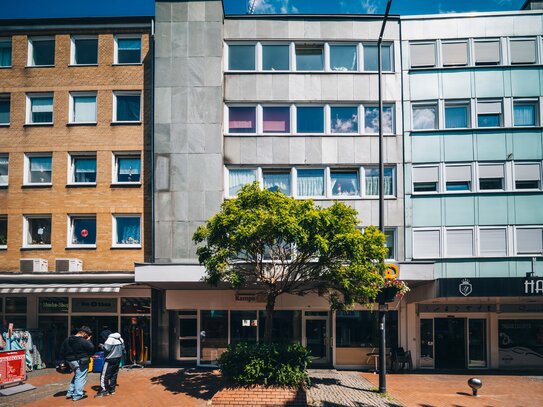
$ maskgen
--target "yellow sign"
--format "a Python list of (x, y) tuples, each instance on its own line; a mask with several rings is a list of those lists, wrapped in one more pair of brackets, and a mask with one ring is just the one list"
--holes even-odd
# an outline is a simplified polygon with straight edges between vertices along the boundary
[(398, 265), (394, 264), (386, 264), (386, 270), (385, 268), (384, 278), (388, 280), (393, 280), (398, 278), (399, 276), (399, 269)]

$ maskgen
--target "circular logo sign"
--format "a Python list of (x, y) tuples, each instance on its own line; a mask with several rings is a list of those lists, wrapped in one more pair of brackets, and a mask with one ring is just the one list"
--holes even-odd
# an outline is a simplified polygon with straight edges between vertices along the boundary
[(88, 230), (84, 229), (82, 229), (80, 233), (82, 237), (87, 237), (89, 233)]

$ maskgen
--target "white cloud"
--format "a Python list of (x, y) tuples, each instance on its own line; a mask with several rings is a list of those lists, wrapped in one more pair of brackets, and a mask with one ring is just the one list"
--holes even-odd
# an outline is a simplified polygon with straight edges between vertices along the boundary
[(297, 8), (291, 4), (291, 0), (254, 0), (253, 10), (254, 14), (278, 14), (297, 13), (299, 12)]
[(377, 12), (379, 1), (377, 0), (361, 0), (361, 6), (367, 15), (368, 14), (374, 14)]

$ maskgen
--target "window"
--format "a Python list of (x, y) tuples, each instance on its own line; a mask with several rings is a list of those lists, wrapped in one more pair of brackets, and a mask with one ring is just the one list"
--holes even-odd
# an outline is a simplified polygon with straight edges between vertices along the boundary
[(51, 184), (52, 180), (52, 154), (44, 155), (33, 155), (26, 155), (27, 172), (26, 177), (25, 184)]
[[(371, 196), (379, 196), (379, 168), (365, 168), (365, 185), (366, 195)], [(384, 196), (392, 196), (394, 193), (394, 169), (390, 167), (385, 167), (384, 172)]]
[(71, 65), (94, 65), (98, 64), (98, 38), (95, 36), (72, 36), (71, 59)]
[(141, 217), (138, 215), (113, 215), (113, 221), (114, 232), (113, 235), (114, 239), (113, 244), (115, 246), (132, 246), (141, 247)]
[(229, 133), (256, 133), (256, 107), (234, 107), (230, 106), (229, 109)]
[(336, 106), (330, 108), (331, 118), (330, 122), (331, 128), (331, 133), (358, 133), (358, 106)]
[(449, 229), (446, 231), (447, 253), (447, 257), (473, 257), (473, 242), (474, 242), (472, 229)]
[(0, 125), (9, 125), (10, 121), (10, 95), (8, 94), (0, 94)]
[(229, 197), (235, 197), (244, 185), (252, 183), (256, 181), (256, 171), (252, 169), (229, 169)]
[(540, 164), (536, 163), (516, 163), (514, 167), (515, 171), (515, 189), (540, 189), (541, 174)]
[(474, 45), (475, 65), (496, 65), (500, 63), (500, 45), (499, 40), (494, 40), (490, 41), (475, 41)]
[[(365, 124), (364, 131), (365, 133), (376, 134), (379, 132), (379, 106), (364, 106), (364, 114)], [(382, 116), (383, 128), (383, 134), (390, 134), (394, 133), (394, 111), (393, 106), (389, 105), (387, 106), (383, 106)]]
[[(336, 346), (339, 348), (375, 348), (379, 346), (380, 334), (378, 313), (373, 312), (369, 311), (338, 311), (336, 315)], [(395, 349), (398, 345), (398, 311), (388, 311), (385, 328), (387, 346)], [(353, 349), (354, 353), (359, 349)]]
[(321, 44), (316, 44), (312, 45), (295, 45), (296, 61), (296, 69), (299, 71), (322, 71), (324, 68), (324, 46)]
[(0, 37), (0, 67), (10, 67), (12, 64), (12, 42), (11, 38)]
[(298, 106), (296, 110), (297, 114), (297, 133), (324, 133), (324, 108), (321, 106), (306, 106), (304, 107)]
[(470, 127), (470, 115), (469, 102), (461, 101), (445, 101), (445, 128), (466, 128)]
[(96, 156), (86, 155), (71, 155), (71, 178), (69, 182), (75, 184), (95, 184), (96, 182), (97, 167)]
[(517, 240), (517, 254), (543, 254), (543, 227), (532, 227), (528, 228), (516, 228)]
[(451, 166), (447, 165), (446, 168), (446, 191), (450, 191), (454, 192), (459, 191), (470, 191), (471, 189), (472, 176), (471, 165), (457, 165)]
[(70, 216), (70, 229), (68, 246), (77, 246), (92, 247), (96, 246), (96, 216)]
[(413, 193), (421, 192), (419, 193), (430, 192), (439, 192), (439, 166), (428, 166), (426, 167), (413, 167)]
[[(377, 45), (365, 44), (363, 45), (364, 53), (364, 71), (378, 71), (378, 49)], [(393, 71), (393, 49), (392, 44), (381, 44), (381, 50), (382, 72), (389, 72)]]
[[(302, 333), (302, 311), (290, 311), (280, 310), (274, 312), (272, 330), (272, 342), (291, 343), (301, 343)], [(259, 318), (258, 322), (259, 326), (259, 337), (260, 339), (264, 338), (266, 318), (266, 312), (261, 310), (259, 313)]]
[(513, 38), (510, 42), (510, 52), (511, 64), (532, 64), (536, 62), (536, 43), (535, 39), (519, 39), (513, 40)]
[(437, 121), (437, 104), (430, 104), (426, 105), (413, 105), (413, 130), (422, 130), (437, 129), (438, 124)]
[(270, 171), (265, 170), (262, 175), (263, 175), (263, 188), (273, 192), (278, 191), (286, 195), (291, 195), (291, 176), (290, 171)]
[(535, 100), (514, 100), (513, 104), (514, 114), (514, 126), (536, 126), (538, 123), (537, 117), (538, 109), (537, 110), (538, 102)]
[(8, 185), (8, 172), (9, 156), (6, 154), (0, 154), (0, 185)]
[(23, 243), (25, 247), (50, 247), (51, 243), (51, 215), (29, 215), (25, 217), (25, 226), (24, 241)]
[[(290, 46), (287, 44), (283, 45), (262, 45), (262, 69), (265, 71), (284, 71), (290, 69)], [(253, 49), (253, 54), (252, 61), (254, 62), (254, 46)], [(253, 68), (254, 70), (254, 63)]]
[(115, 55), (115, 64), (137, 64), (141, 63), (141, 37), (127, 36), (117, 36), (115, 39), (116, 54)]
[(53, 66), (55, 63), (55, 41), (54, 37), (29, 37), (28, 46), (28, 66)]
[(290, 133), (290, 107), (263, 107), (263, 133)]
[(480, 255), (487, 257), (498, 257), (507, 256), (507, 236), (505, 228), (481, 228), (479, 231), (479, 239)]
[(53, 124), (53, 94), (49, 93), (44, 93), (42, 94), (31, 94), (27, 95), (27, 124)]
[(8, 223), (7, 216), (3, 215), (0, 215), (0, 248), (7, 248), (8, 229), (7, 227)]
[(356, 170), (345, 171), (335, 170), (331, 170), (331, 180), (332, 196), (360, 196), (359, 181), (359, 172)]
[(96, 103), (97, 98), (95, 92), (81, 92), (77, 93), (70, 93), (70, 100), (71, 104), (70, 109), (70, 123), (96, 123), (97, 108)]
[(255, 70), (256, 65), (256, 61), (255, 44), (229, 44), (228, 49), (228, 62), (229, 70)]
[(477, 104), (477, 115), (478, 127), (498, 127), (502, 126), (502, 105), (501, 101), (478, 101)]
[(387, 252), (386, 259), (396, 259), (396, 229), (385, 229), (384, 233), (386, 239), (385, 244), (386, 249), (387, 247)]
[(439, 258), (441, 255), (441, 251), (440, 230), (413, 230), (413, 258)]
[(504, 190), (504, 168), (503, 164), (479, 164), (478, 172), (479, 178), (479, 190)]
[(442, 52), (443, 66), (463, 66), (468, 64), (468, 46), (467, 42), (442, 42)]
[(330, 69), (333, 71), (358, 71), (357, 54), (357, 45), (330, 45)]
[(317, 197), (324, 196), (325, 192), (324, 187), (324, 170), (320, 169), (301, 169), (297, 171), (297, 195), (301, 197)]
[(123, 91), (125, 92), (114, 92), (114, 122), (139, 122), (141, 115), (141, 92)]
[(125, 155), (115, 155), (115, 172), (114, 183), (136, 183), (136, 184), (141, 182), (141, 158), (138, 152), (137, 156), (136, 154)]
[(435, 43), (420, 43), (416, 44), (410, 44), (411, 62), (411, 68), (434, 67), (436, 64), (436, 50)]

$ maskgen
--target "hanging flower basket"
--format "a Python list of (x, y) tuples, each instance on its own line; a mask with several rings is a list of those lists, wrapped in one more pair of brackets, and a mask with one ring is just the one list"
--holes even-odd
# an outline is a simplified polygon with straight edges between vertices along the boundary
[(395, 287), (382, 287), (380, 292), (377, 294), (375, 302), (381, 304), (391, 302), (393, 302), (396, 296), (399, 292), (399, 288)]

